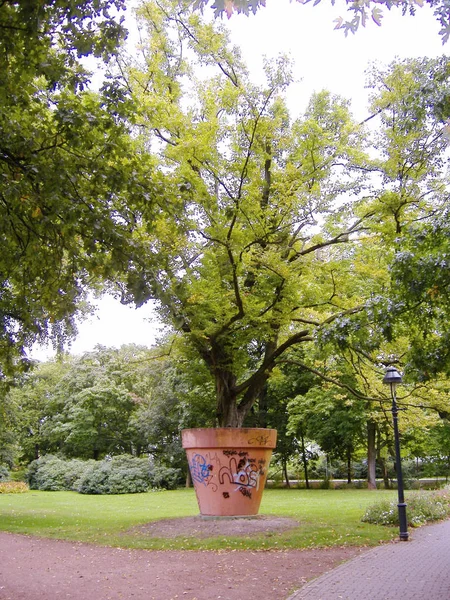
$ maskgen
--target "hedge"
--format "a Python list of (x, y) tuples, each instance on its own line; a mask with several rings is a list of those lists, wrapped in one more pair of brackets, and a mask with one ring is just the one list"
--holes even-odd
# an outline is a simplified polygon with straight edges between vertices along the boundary
[(120, 494), (146, 492), (150, 489), (172, 489), (176, 488), (180, 480), (181, 473), (178, 469), (156, 466), (147, 458), (138, 458), (127, 455), (121, 455), (99, 461), (90, 460), (86, 461), (76, 459), (64, 460), (56, 456), (47, 455), (40, 458), (31, 463), (27, 472), (26, 479), (31, 489), (50, 491), (72, 490), (84, 494)]

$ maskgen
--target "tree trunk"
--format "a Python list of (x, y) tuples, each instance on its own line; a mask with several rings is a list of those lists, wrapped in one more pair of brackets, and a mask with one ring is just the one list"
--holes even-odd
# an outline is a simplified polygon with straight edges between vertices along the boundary
[(303, 431), (300, 432), (301, 440), (301, 448), (302, 460), (304, 471), (305, 483), (306, 489), (309, 489), (308, 467), (308, 461), (306, 453), (305, 441), (304, 438)]
[(382, 475), (385, 489), (390, 489), (391, 487), (389, 478), (388, 474), (388, 470), (387, 461), (381, 455), (381, 450), (383, 446), (381, 438), (381, 433), (378, 429), (377, 434), (377, 461), (382, 471)]
[(376, 423), (373, 421), (367, 421), (367, 434), (368, 452), (367, 456), (368, 480), (368, 490), (376, 490)]
[(262, 371), (257, 374), (245, 390), (241, 400), (238, 401), (239, 389), (236, 384), (236, 379), (233, 373), (223, 370), (216, 370), (215, 375), (217, 406), (217, 416), (219, 427), (233, 427), (238, 428), (242, 427), (245, 419), (255, 402), (264, 392), (267, 380), (269, 376), (269, 372)]
[(190, 470), (190, 469), (188, 466), (186, 477), (185, 487), (188, 488), (190, 488), (192, 485), (192, 480)]
[(352, 483), (352, 449), (348, 447), (347, 452), (347, 482), (348, 484)]
[(385, 489), (390, 489), (391, 485), (390, 486), (390, 481), (388, 475), (388, 471), (387, 464), (385, 459), (380, 457), (379, 459), (379, 463), (381, 467), (383, 475), (383, 480)]
[(245, 381), (238, 385), (236, 375), (225, 366), (231, 363), (231, 359), (220, 345), (216, 343), (210, 353), (203, 353), (202, 356), (213, 374), (215, 381), (217, 404), (217, 419), (220, 427), (242, 427), (245, 419), (255, 402), (263, 391), (274, 365), (273, 359), (276, 348), (276, 340), (265, 343), (264, 358), (259, 368)]
[(287, 489), (288, 488), (290, 488), (290, 484), (287, 467), (287, 462), (284, 458), (282, 461), (282, 465), (284, 477)]
[(235, 377), (231, 372), (223, 370), (215, 370), (215, 380), (217, 403), (217, 418), (219, 427), (241, 427), (242, 425), (238, 412), (236, 391), (235, 393), (236, 381)]

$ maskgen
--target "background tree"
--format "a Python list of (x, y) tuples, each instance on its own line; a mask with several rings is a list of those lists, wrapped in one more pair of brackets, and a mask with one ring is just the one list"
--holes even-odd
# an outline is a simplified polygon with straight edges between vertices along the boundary
[[(318, 444), (323, 452), (331, 458), (336, 458), (344, 460), (346, 465), (348, 483), (352, 481), (352, 463), (355, 452), (365, 441), (365, 426), (367, 418), (366, 409), (366, 401), (351, 394), (342, 387), (332, 384), (327, 384), (316, 379), (315, 384), (303, 394), (291, 399), (288, 406), (289, 422), (289, 430), (302, 432), (304, 436)], [(341, 377), (341, 383), (349, 382), (349, 378)], [(351, 386), (356, 387), (354, 381), (350, 380)]]
[(117, 351), (108, 351), (103, 348), (91, 353), (87, 353), (81, 357), (42, 365), (28, 377), (21, 388), (14, 389), (10, 394), (20, 411), (19, 426), (19, 439), (25, 459), (30, 460), (48, 452), (58, 452), (69, 457), (91, 458), (98, 459), (108, 453), (115, 454), (131, 452), (131, 441), (128, 432), (128, 422), (135, 405), (133, 397), (124, 384), (120, 381), (121, 375), (113, 361)]
[[(14, 458), (26, 463), (46, 454), (56, 454), (67, 457), (100, 459), (107, 455), (129, 454), (134, 456), (151, 455), (157, 466), (175, 467), (185, 469), (185, 457), (181, 450), (180, 430), (186, 427), (213, 425), (214, 419), (211, 398), (214, 392), (211, 378), (200, 361), (189, 361), (179, 353), (174, 345), (161, 343), (159, 347), (152, 349), (134, 345), (123, 346), (119, 349), (101, 347), (77, 357), (66, 356), (60, 360), (40, 364), (30, 372), (22, 374), (5, 398), (1, 408), (11, 416), (1, 424), (0, 455), (8, 456), (14, 450)], [(7, 441), (14, 442), (14, 449)]]
[(447, 369), (448, 363), (447, 341), (448, 337), (448, 282), (446, 263), (448, 244), (447, 218), (448, 212), (448, 176), (444, 125), (449, 114), (450, 83), (448, 59), (444, 56), (440, 59), (411, 60), (391, 65), (373, 78), (373, 84), (384, 81), (385, 89), (372, 104), (372, 110), (379, 113), (383, 126), (378, 145), (386, 158), (379, 162), (386, 191), (377, 201), (387, 221), (392, 223), (393, 249), (390, 268), (392, 281), (391, 291), (384, 302), (379, 298), (380, 321), (388, 340), (407, 331), (411, 348), (405, 359), (405, 366), (411, 377), (425, 379)]
[(448, 376), (450, 369), (449, 341), (450, 337), (449, 321), (450, 309), (449, 301), (450, 285), (448, 257), (450, 256), (450, 229), (448, 225), (448, 211), (446, 207), (437, 218), (424, 223), (418, 223), (403, 237), (392, 268), (392, 277), (396, 284), (394, 299), (395, 303), (397, 320), (401, 322), (408, 322), (411, 327), (411, 350), (408, 356), (408, 371), (419, 380), (425, 381), (432, 380), (441, 373)]
[(448, 481), (450, 474), (450, 426), (448, 418), (444, 418), (441, 422), (437, 424), (431, 429), (429, 438), (430, 440), (430, 446), (427, 450), (426, 456), (428, 460), (427, 470), (428, 474), (436, 476), (445, 476)]
[[(290, 488), (289, 473), (289, 465), (295, 464), (300, 465), (303, 471), (307, 489), (309, 488), (308, 473), (308, 462), (315, 454), (310, 451), (306, 432), (299, 422), (294, 430), (291, 426), (290, 428), (288, 407), (293, 398), (305, 394), (316, 383), (316, 378), (307, 371), (287, 362), (277, 367), (267, 385), (258, 399), (251, 417), (249, 421), (253, 426), (273, 428), (277, 430), (277, 444), (271, 464), (280, 466), (286, 486)], [(287, 354), (304, 359), (303, 347), (292, 350)]]
[(13, 466), (17, 457), (18, 450), (17, 443), (17, 439), (14, 433), (16, 425), (16, 417), (17, 415), (13, 405), (7, 395), (5, 387), (0, 385), (0, 466), (5, 465), (9, 467)]
[(13, 408), (15, 416), (14, 424), (10, 430), (16, 441), (18, 462), (28, 463), (46, 453), (60, 450), (60, 445), (53, 443), (52, 439), (45, 432), (47, 422), (53, 415), (49, 405), (53, 396), (55, 388), (70, 368), (71, 360), (45, 363), (37, 366), (33, 370), (21, 375), (7, 395), (5, 399)]
[(210, 427), (214, 425), (214, 387), (209, 373), (199, 359), (195, 357), (188, 358), (179, 351), (176, 343), (158, 346), (146, 361), (146, 389), (142, 395), (137, 408), (130, 420), (130, 428), (133, 432), (133, 437), (139, 444), (142, 451), (150, 453), (158, 463), (167, 467), (178, 467), (188, 476), (185, 453), (182, 449), (180, 434), (182, 429), (192, 427)]

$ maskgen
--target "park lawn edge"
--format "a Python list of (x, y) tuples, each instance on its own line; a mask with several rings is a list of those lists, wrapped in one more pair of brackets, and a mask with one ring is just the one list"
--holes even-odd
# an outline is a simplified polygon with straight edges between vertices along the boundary
[(344, 546), (371, 546), (390, 541), (396, 536), (396, 528), (362, 523), (361, 518), (366, 507), (378, 499), (394, 497), (394, 492), (358, 490), (265, 490), (260, 514), (297, 519), (299, 526), (283, 532), (270, 532), (248, 536), (217, 536), (213, 538), (178, 537), (174, 538), (155, 538), (138, 531), (138, 527), (160, 519), (189, 517), (199, 515), (193, 490), (179, 490), (115, 496), (85, 496), (72, 492), (39, 492), (32, 490), (28, 494), (12, 495), (6, 494), (0, 495), (0, 531), (107, 546), (153, 550), (249, 550), (253, 551), (322, 548)]

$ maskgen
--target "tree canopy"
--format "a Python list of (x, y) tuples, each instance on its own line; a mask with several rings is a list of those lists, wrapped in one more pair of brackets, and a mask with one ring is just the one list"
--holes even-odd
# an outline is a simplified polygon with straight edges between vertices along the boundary
[[(388, 309), (393, 301), (388, 267), (409, 243), (411, 232), (443, 213), (446, 202), (445, 142), (441, 131), (448, 112), (448, 59), (403, 61), (372, 73), (372, 119), (377, 119), (376, 131), (353, 120), (347, 100), (324, 91), (314, 94), (302, 116), (291, 118), (284, 97), (291, 80), (289, 61), (284, 57), (265, 65), (266, 83), (253, 84), (238, 49), (232, 47), (222, 27), (204, 22), (188, 3), (162, 0), (144, 3), (139, 10), (141, 37), (138, 55), (130, 57), (123, 50), (108, 67), (104, 83), (97, 93), (87, 87), (89, 77), (79, 59), (86, 54), (114, 56), (121, 33), (120, 24), (108, 16), (111, 3), (50, 3), (25, 15), (25, 27), (16, 31), (25, 4), (1, 4), (0, 22), (13, 29), (3, 40), (0, 102), (0, 207), (2, 244), (0, 312), (2, 369), (4, 373), (36, 338), (50, 336), (62, 340), (74, 330), (73, 318), (89, 288), (100, 286), (112, 288), (121, 300), (139, 305), (156, 298), (162, 319), (184, 338), (186, 356), (201, 358), (215, 382), (218, 424), (241, 426), (273, 373), (291, 348), (304, 344), (312, 357), (318, 345), (376, 356), (383, 365), (382, 339), (403, 333), (402, 325), (395, 331)], [(85, 19), (92, 24), (83, 38)], [(37, 45), (29, 44), (28, 28)]]
[[(349, 15), (348, 17), (337, 16), (335, 20), (335, 29), (343, 29), (345, 34), (354, 33), (361, 27), (365, 27), (369, 19), (379, 26), (384, 16), (383, 7), (388, 9), (397, 8), (401, 9), (403, 14), (410, 14), (415, 15), (417, 10), (421, 8), (424, 4), (423, 0), (346, 0), (346, 10)], [(194, 0), (193, 5), (196, 9), (202, 10), (208, 5), (212, 5), (216, 17), (225, 15), (229, 18), (235, 13), (254, 14), (261, 8), (266, 6), (266, 0), (213, 0)], [(440, 34), (443, 44), (447, 42), (450, 36), (450, 5), (449, 0), (426, 0), (426, 4), (432, 8), (435, 16), (441, 26)], [(295, 0), (301, 4), (309, 3), (313, 0)], [(314, 7), (322, 1), (314, 0)], [(336, 2), (332, 1), (333, 7)]]
[(154, 350), (134, 345), (127, 345), (118, 349), (99, 346), (93, 351), (77, 357), (63, 356), (60, 360), (39, 364), (32, 371), (19, 375), (15, 386), (1, 399), (2, 420), (0, 424), (0, 461), (12, 463), (16, 460), (27, 462), (46, 454), (57, 453), (67, 458), (100, 459), (107, 455), (129, 454), (139, 456), (144, 453), (150, 454), (158, 464), (181, 464), (180, 428), (213, 424), (212, 385), (202, 370), (197, 375), (194, 363), (187, 364), (175, 349), (169, 357), (163, 345)]
[(283, 97), (290, 82), (289, 62), (283, 57), (266, 66), (266, 84), (254, 85), (237, 49), (231, 46), (224, 31), (215, 24), (207, 24), (186, 7), (170, 1), (142, 5), (140, 59), (121, 58), (123, 85), (135, 100), (134, 122), (144, 148), (152, 150), (154, 161), (149, 180), (153, 189), (164, 189), (164, 201), (150, 213), (140, 210), (132, 237), (140, 252), (137, 260), (129, 261), (119, 283), (121, 300), (142, 304), (152, 297), (158, 301), (161, 317), (183, 336), (208, 367), (216, 386), (218, 423), (241, 426), (277, 363), (291, 346), (315, 341), (344, 343), (350, 335), (359, 336), (359, 344), (372, 350), (380, 344), (380, 330), (374, 325), (380, 299), (386, 299), (390, 286), (387, 268), (395, 253), (396, 236), (444, 202), (444, 187), (442, 117), (437, 98), (445, 98), (447, 61), (407, 61), (373, 74), (373, 116), (379, 120), (379, 130), (372, 134), (352, 119), (347, 101), (323, 91), (313, 96), (303, 116), (291, 119)]
[(362, 186), (361, 167), (366, 163), (361, 129), (352, 121), (347, 102), (326, 92), (314, 95), (304, 116), (292, 122), (282, 94), (290, 81), (289, 64), (283, 57), (275, 64), (266, 66), (266, 86), (253, 85), (236, 49), (231, 48), (224, 32), (202, 22), (197, 14), (182, 13), (170, 3), (147, 3), (141, 10), (142, 25), (149, 38), (142, 46), (146, 64), (129, 64), (127, 84), (138, 99), (139, 114), (136, 118), (148, 147), (153, 147), (160, 157), (159, 177), (163, 178), (167, 204), (153, 220), (152, 231), (142, 228), (150, 249), (144, 264), (129, 270), (122, 288), (138, 302), (158, 298), (162, 317), (183, 333), (206, 363), (216, 382), (219, 424), (241, 425), (278, 359), (290, 346), (312, 339), (312, 330), (359, 309), (358, 301), (348, 277), (357, 285), (358, 274), (350, 275), (351, 252), (340, 251), (361, 228), (361, 218), (355, 219), (347, 200)]
[[(74, 332), (73, 315), (81, 308), (86, 289), (114, 269), (112, 262), (122, 260), (127, 251), (127, 234), (133, 222), (132, 205), (139, 175), (145, 158), (130, 138), (129, 123), (125, 121), (127, 98), (114, 87), (113, 80), (106, 80), (98, 93), (89, 90), (90, 76), (82, 62), (83, 57), (92, 56), (108, 60), (117, 49), (125, 34), (119, 17), (109, 15), (123, 7), (123, 2), (106, 0), (33, 2), (1, 2), (0, 8), (0, 238), (2, 249), (0, 260), (0, 338), (1, 374), (19, 365), (18, 358), (25, 359), (24, 349), (37, 340), (50, 337), (60, 344)], [(143, 195), (141, 179), (139, 198)]]

